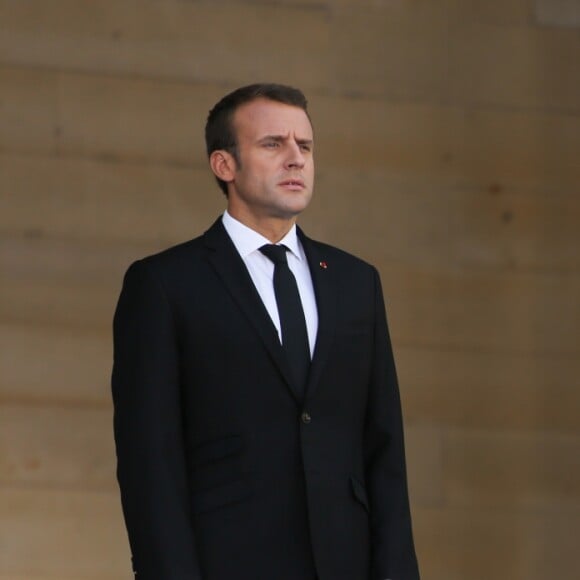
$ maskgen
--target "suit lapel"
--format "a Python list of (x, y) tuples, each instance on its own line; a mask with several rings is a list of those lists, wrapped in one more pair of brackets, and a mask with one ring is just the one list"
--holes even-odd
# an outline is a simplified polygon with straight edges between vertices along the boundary
[(204, 242), (208, 250), (207, 256), (208, 260), (219, 276), (233, 299), (243, 312), (251, 325), (259, 335), (271, 357), (280, 371), (293, 396), (300, 402), (298, 391), (292, 379), (292, 373), (281, 346), (276, 329), (256, 289), (243, 261), (225, 230), (220, 217), (204, 235)]
[(335, 274), (332, 269), (333, 264), (327, 262), (328, 258), (320, 246), (305, 236), (303, 232), (298, 227), (298, 234), (306, 254), (310, 270), (314, 288), (318, 314), (318, 329), (313, 359), (309, 376), (306, 398), (309, 399), (313, 397), (318, 387), (320, 376), (328, 359), (334, 335), (337, 316), (337, 291)]

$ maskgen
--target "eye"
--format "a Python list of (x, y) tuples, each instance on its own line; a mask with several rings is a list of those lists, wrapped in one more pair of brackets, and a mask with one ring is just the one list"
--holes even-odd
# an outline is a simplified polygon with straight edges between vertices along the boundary
[(311, 146), (307, 144), (301, 144), (300, 147), (301, 150), (305, 152), (310, 152), (311, 150)]
[(264, 143), (264, 147), (274, 149), (279, 147), (279, 143), (275, 141), (267, 141), (265, 142)]

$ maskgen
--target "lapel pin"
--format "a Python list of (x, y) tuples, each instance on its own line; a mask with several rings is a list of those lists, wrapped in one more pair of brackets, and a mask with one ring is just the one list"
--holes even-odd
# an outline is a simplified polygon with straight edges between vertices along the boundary
[(328, 266), (327, 265), (326, 261), (321, 261), (319, 264), (322, 269), (327, 269)]

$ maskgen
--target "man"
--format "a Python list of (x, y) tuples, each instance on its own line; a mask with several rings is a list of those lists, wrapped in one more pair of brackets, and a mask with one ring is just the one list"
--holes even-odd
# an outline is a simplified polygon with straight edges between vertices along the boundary
[(400, 402), (379, 277), (374, 267), (337, 249), (309, 239), (295, 226), (296, 218), (310, 203), (314, 182), (313, 131), (302, 92), (282, 85), (251, 85), (228, 94), (210, 112), (205, 130), (210, 166), (227, 198), (227, 210), (203, 236), (134, 263), (126, 274), (114, 321), (115, 356), (112, 380), (119, 482), (136, 577), (141, 580), (415, 580), (419, 578), (412, 537), (406, 481)]

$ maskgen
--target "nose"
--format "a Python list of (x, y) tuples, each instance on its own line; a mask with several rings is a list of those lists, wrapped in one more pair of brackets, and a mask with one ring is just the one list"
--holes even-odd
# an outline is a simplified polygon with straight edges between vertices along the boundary
[(285, 164), (287, 168), (303, 168), (305, 164), (305, 158), (301, 149), (298, 143), (291, 141), (288, 148), (288, 153)]

